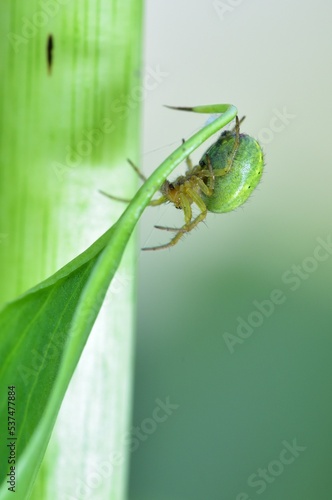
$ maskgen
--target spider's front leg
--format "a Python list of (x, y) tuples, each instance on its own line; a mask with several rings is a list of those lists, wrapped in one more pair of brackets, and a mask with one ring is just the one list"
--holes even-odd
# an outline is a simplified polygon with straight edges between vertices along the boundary
[[(185, 161), (186, 161), (187, 168), (187, 172), (191, 172), (194, 168), (193, 162), (192, 161), (189, 155), (188, 155)], [(185, 142), (185, 139), (182, 139), (182, 144), (186, 143)]]
[[(120, 197), (107, 193), (103, 190), (99, 190), (99, 193), (113, 200), (125, 203), (129, 203), (133, 200), (129, 199)], [(129, 159), (126, 160), (140, 178), (144, 183), (147, 179), (145, 176), (135, 164)], [(161, 202), (159, 203), (164, 203), (162, 202)]]
[[(190, 188), (187, 188), (185, 193), (181, 193), (181, 200), (182, 206), (184, 213), (185, 219), (185, 223), (183, 227), (178, 229), (168, 227), (160, 226), (154, 226), (158, 229), (169, 231), (176, 231), (175, 236), (167, 243), (163, 245), (152, 247), (143, 248), (143, 250), (156, 250), (169, 248), (175, 245), (185, 234), (189, 232), (193, 229), (201, 222), (206, 218), (207, 213), (207, 209), (205, 204), (199, 194)], [(191, 202), (193, 202), (197, 205), (201, 212), (193, 221), (192, 218)]]
[(232, 133), (234, 132), (235, 134), (235, 139), (233, 149), (230, 155), (229, 156), (226, 166), (224, 169), (216, 169), (213, 173), (217, 176), (223, 176), (228, 174), (231, 169), (233, 165), (234, 159), (237, 153), (240, 143), (240, 123), (244, 120), (244, 116), (240, 121), (237, 115), (236, 118), (236, 123)]
[[(211, 193), (213, 192), (215, 179), (217, 177), (222, 177), (227, 175), (230, 171), (234, 163), (234, 160), (239, 148), (240, 142), (240, 126), (241, 122), (246, 118), (244, 116), (240, 121), (236, 115), (236, 124), (234, 128), (231, 132), (231, 134), (235, 133), (235, 139), (233, 147), (231, 152), (227, 160), (226, 166), (222, 168), (212, 168), (210, 159), (206, 154), (208, 166), (208, 170), (203, 169), (197, 174), (201, 177), (206, 177), (208, 180), (207, 185), (210, 189)], [(204, 193), (209, 196), (211, 194)]]

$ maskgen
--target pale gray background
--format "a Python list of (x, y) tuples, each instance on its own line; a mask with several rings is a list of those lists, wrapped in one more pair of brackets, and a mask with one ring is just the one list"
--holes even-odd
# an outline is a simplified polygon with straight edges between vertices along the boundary
[[(167, 110), (162, 104), (187, 106), (224, 102), (234, 103), (246, 118), (242, 130), (256, 137), (262, 137), (262, 130), (269, 127), (276, 110), (286, 110), (295, 117), (269, 141), (265, 141), (266, 167), (262, 182), (246, 205), (234, 213), (208, 216), (207, 221), (170, 251), (141, 252), (139, 260), (138, 318), (133, 425), (139, 426), (152, 416), (156, 399), (168, 397), (180, 407), (139, 445), (131, 457), (130, 500), (243, 500), (238, 495), (244, 491), (250, 499), (330, 500), (331, 423), (331, 295), (332, 257), (321, 263), (294, 293), (282, 280), (283, 273), (313, 254), (318, 238), (331, 234), (331, 63), (331, 33), (332, 3), (328, 1), (277, 1), (250, 0), (218, 2), (230, 10), (219, 16), (214, 1), (193, 0), (150, 1), (146, 3), (144, 72), (158, 67), (167, 74), (155, 89), (147, 92), (144, 104), (142, 167), (148, 175), (186, 137), (203, 125), (208, 117)], [(264, 301), (276, 287), (284, 292), (287, 300), (231, 354), (222, 338), (225, 331), (235, 333), (238, 315), (245, 318), (254, 310), (253, 300)], [(278, 458), (284, 442), (296, 439), (306, 449), (260, 494), (247, 484), (248, 477)], [(148, 209), (141, 222), (141, 246), (163, 243), (168, 235), (153, 229), (153, 224), (182, 225), (182, 215), (171, 206)], [(205, 147), (193, 157), (197, 163)]]

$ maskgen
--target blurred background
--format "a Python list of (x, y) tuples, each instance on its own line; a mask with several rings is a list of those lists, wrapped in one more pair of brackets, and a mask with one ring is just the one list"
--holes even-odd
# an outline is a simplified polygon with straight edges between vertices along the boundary
[[(129, 500), (252, 500), (258, 498), (273, 500), (331, 500), (330, 472), (332, 443), (331, 364), (331, 288), (332, 266), (331, 191), (332, 179), (330, 143), (331, 101), (331, 32), (332, 4), (328, 0), (312, 1), (281, 0), (277, 2), (234, 0), (171, 0), (167, 2), (146, 0), (144, 75), (154, 75), (145, 79), (142, 168), (147, 175), (182, 141), (205, 124), (208, 116), (168, 110), (163, 105), (187, 106), (226, 102), (236, 104), (240, 116), (247, 115), (241, 130), (260, 140), (265, 152), (266, 166), (262, 181), (248, 202), (235, 212), (223, 215), (209, 214), (207, 220), (171, 250), (139, 253), (138, 324), (132, 433), (135, 437), (131, 459)], [(171, 205), (147, 209), (140, 227), (140, 247), (162, 244), (170, 235), (152, 228), (156, 224), (176, 226), (183, 224), (183, 215)], [(197, 164), (207, 144), (192, 157)]]

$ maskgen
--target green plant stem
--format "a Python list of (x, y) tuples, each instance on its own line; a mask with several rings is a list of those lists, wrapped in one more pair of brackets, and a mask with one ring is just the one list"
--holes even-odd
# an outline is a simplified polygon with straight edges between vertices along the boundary
[[(139, 161), (141, 100), (133, 98), (134, 91), (141, 86), (142, 0), (80, 0), (42, 2), (38, 0), (5, 0), (0, 7), (1, 58), (0, 101), (0, 271), (1, 275), (0, 302), (10, 300), (51, 274), (88, 246), (118, 218), (122, 207), (103, 198), (97, 191), (109, 183), (118, 182), (126, 196), (131, 196), (137, 185), (136, 176), (127, 175), (126, 160), (127, 156)], [(93, 494), (125, 498), (128, 457), (124, 444), (117, 437), (128, 430), (131, 411), (132, 355), (135, 307), (135, 240), (131, 241), (119, 271), (121, 287), (110, 291), (111, 301), (107, 301), (67, 395), (46, 456), (36, 483), (33, 498), (59, 500), (76, 489), (76, 484), (89, 471), (91, 457), (102, 459), (113, 451), (123, 453), (124, 460)], [(50, 34), (54, 38), (52, 69), (48, 64), (46, 50)], [(41, 353), (34, 353), (32, 348), (29, 368), (33, 367)], [(26, 499), (27, 492), (19, 489), (14, 497)], [(26, 394), (21, 393), (22, 406)], [(94, 426), (100, 427), (94, 435)], [(94, 370), (86, 369), (93, 364)], [(23, 474), (21, 467), (18, 480)]]

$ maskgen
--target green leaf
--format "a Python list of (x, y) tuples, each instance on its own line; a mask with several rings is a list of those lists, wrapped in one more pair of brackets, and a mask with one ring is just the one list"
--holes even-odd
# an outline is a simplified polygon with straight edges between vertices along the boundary
[[(109, 286), (120, 263), (125, 248), (137, 222), (154, 194), (175, 167), (210, 136), (228, 123), (237, 113), (236, 107), (228, 105), (213, 105), (185, 109), (203, 113), (223, 113), (220, 117), (193, 136), (168, 157), (143, 185), (115, 225), (96, 241), (93, 245), (51, 277), (6, 306), (0, 313), (0, 329), (1, 333), (0, 356), (2, 362), (0, 372), (1, 401), (0, 412), (2, 422), (7, 421), (7, 400), (3, 397), (9, 386), (15, 386), (16, 398), (16, 436), (1, 439), (1, 457), (8, 457), (8, 443), (13, 441), (18, 461), (16, 465), (17, 498), (28, 498), (36, 475), (47, 446), (62, 400)], [(0, 499), (11, 498), (5, 478), (0, 491)], [(2, 459), (0, 472), (1, 478), (6, 477), (8, 463)]]

